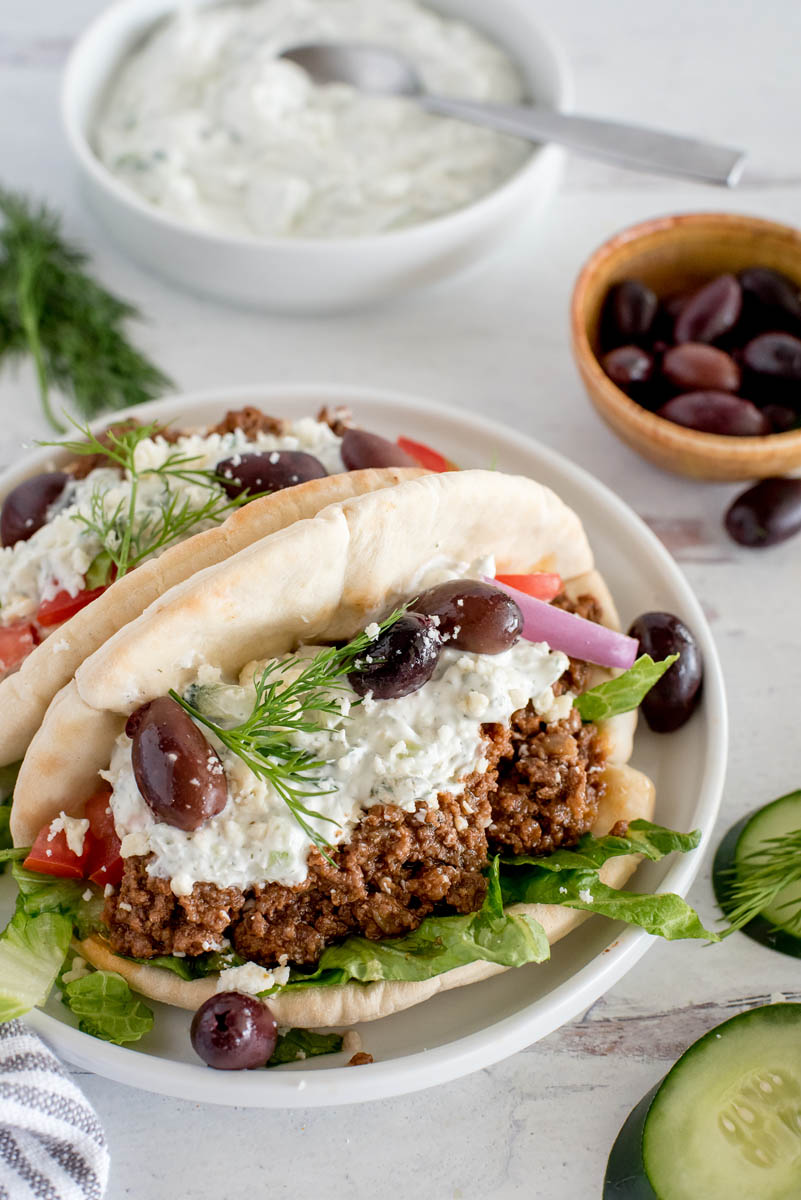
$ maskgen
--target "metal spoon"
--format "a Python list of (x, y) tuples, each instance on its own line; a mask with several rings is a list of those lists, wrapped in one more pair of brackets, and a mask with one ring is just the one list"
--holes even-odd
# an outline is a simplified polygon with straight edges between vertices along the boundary
[(425, 111), (482, 125), (539, 142), (555, 142), (581, 153), (632, 169), (682, 176), (722, 185), (735, 186), (740, 179), (746, 152), (639, 126), (574, 115), (528, 105), (515, 106), (484, 103), (434, 95), (426, 92), (417, 73), (404, 57), (392, 50), (377, 45), (356, 43), (323, 43), (294, 46), (280, 56), (299, 64), (317, 84), (345, 83), (367, 93), (411, 96)]

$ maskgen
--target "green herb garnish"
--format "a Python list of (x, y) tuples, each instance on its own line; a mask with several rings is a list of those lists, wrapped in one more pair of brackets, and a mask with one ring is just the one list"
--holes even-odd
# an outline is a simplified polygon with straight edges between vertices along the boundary
[[(199, 458), (176, 451), (170, 453), (162, 464), (141, 469), (136, 464), (136, 450), (142, 442), (157, 435), (162, 428), (157, 422), (128, 428), (109, 429), (99, 438), (86, 426), (73, 422), (83, 439), (76, 441), (43, 442), (79, 456), (102, 455), (122, 471), (130, 484), (130, 494), (111, 510), (107, 511), (103, 490), (96, 488), (91, 494), (89, 514), (77, 513), (72, 517), (100, 540), (102, 549), (91, 565), (87, 578), (88, 586), (97, 587), (120, 578), (148, 558), (187, 536), (205, 522), (219, 523), (233, 510), (252, 500), (255, 496), (245, 493), (231, 500), (224, 494), (214, 470), (193, 466)], [(140, 485), (144, 477), (158, 477), (163, 487), (162, 502), (158, 508), (136, 511)], [(199, 505), (172, 486), (176, 481), (207, 489), (207, 498)]]
[[(308, 822), (307, 817), (335, 824), (334, 820), (306, 806), (307, 799), (331, 793), (335, 788), (325, 786), (312, 774), (328, 765), (308, 750), (296, 747), (287, 735), (319, 732), (321, 715), (341, 715), (341, 703), (333, 693), (346, 690), (343, 679), (378, 636), (397, 622), (409, 606), (404, 606), (396, 610), (379, 625), (379, 633), (372, 637), (363, 632), (341, 647), (326, 647), (308, 661), (296, 655), (273, 662), (254, 681), (256, 700), (250, 717), (230, 729), (217, 724), (172, 689), (169, 694), (195, 720), (211, 731), (227, 749), (236, 754), (255, 775), (273, 787), (304, 832), (324, 854), (330, 845)], [(300, 667), (296, 678), (286, 679), (286, 673)]]
[[(801, 829), (763, 840), (756, 850), (742, 856), (726, 873), (728, 877), (725, 911), (729, 924), (723, 936), (743, 928), (769, 908), (781, 892), (801, 881)], [(801, 913), (801, 898), (795, 897), (779, 907), (787, 909), (786, 924)]]
[(53, 413), (50, 397), (52, 387), (71, 397), (82, 416), (90, 419), (106, 409), (120, 409), (155, 398), (172, 385), (168, 377), (128, 341), (123, 331), (123, 321), (140, 316), (136, 308), (109, 292), (86, 272), (87, 254), (61, 237), (59, 217), (46, 206), (36, 205), (20, 194), (0, 188), (0, 359), (33, 358), (44, 416), (57, 432), (65, 431)]
[(673, 654), (656, 663), (649, 655), (645, 654), (638, 658), (630, 668), (616, 677), (594, 687), (576, 697), (574, 703), (583, 721), (592, 722), (608, 719), (637, 708), (645, 696), (678, 658), (679, 654)]

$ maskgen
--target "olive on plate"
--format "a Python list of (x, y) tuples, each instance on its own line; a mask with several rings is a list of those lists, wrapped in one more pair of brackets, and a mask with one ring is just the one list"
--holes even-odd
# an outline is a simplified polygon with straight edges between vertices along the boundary
[(651, 689), (641, 703), (641, 710), (650, 728), (657, 732), (671, 732), (681, 727), (691, 716), (699, 702), (703, 677), (703, 663), (700, 649), (691, 631), (681, 619), (668, 612), (655, 611), (642, 614), (631, 624), (628, 634), (639, 641), (640, 653), (648, 653), (656, 662), (676, 652), (680, 657)]
[(238, 1070), (264, 1067), (274, 1052), (278, 1034), (276, 1022), (269, 1008), (254, 996), (234, 991), (218, 993), (205, 1001), (195, 1013), (191, 1022), (190, 1037), (194, 1050), (210, 1067), (220, 1070)]
[(430, 617), (414, 612), (407, 612), (374, 639), (349, 673), (348, 680), (358, 695), (365, 696), (369, 691), (375, 699), (392, 699), (401, 697), (416, 691), (431, 678), (438, 662), (441, 640), (434, 622)]
[(343, 435), (340, 451), (344, 465), (347, 470), (356, 470), (369, 468), (402, 467), (419, 467), (418, 461), (396, 444), (381, 436), (362, 429), (348, 428)]

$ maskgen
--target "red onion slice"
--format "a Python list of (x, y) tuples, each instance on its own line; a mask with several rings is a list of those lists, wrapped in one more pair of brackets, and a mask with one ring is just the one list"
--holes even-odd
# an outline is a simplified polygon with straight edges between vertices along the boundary
[(546, 642), (552, 650), (559, 650), (572, 657), (605, 667), (628, 669), (635, 660), (640, 643), (633, 638), (563, 610), (500, 582), (496, 578), (484, 577), (484, 581), (507, 593), (517, 602), (524, 619), (522, 636), (533, 642)]

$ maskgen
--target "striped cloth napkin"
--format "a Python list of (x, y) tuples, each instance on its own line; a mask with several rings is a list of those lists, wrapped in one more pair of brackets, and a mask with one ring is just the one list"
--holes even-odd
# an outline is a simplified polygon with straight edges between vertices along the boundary
[(109, 1156), (104, 1133), (95, 1112), (50, 1050), (17, 1019), (0, 1025), (0, 1200), (101, 1200), (108, 1182)]

